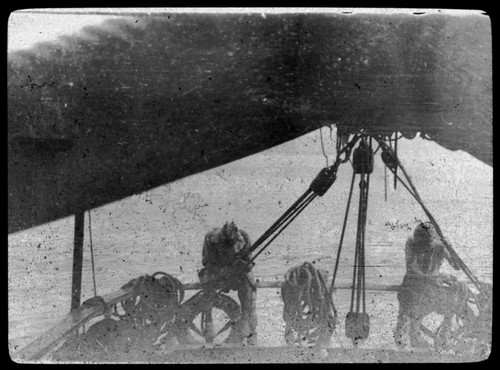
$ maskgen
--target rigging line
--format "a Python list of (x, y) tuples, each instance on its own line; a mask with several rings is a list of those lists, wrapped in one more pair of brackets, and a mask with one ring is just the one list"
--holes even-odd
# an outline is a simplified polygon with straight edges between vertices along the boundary
[(88, 212), (89, 220), (89, 236), (91, 255), (91, 260), (92, 274), (93, 280), (94, 296), (97, 296), (96, 283), (95, 271), (94, 260), (94, 255), (92, 239), (91, 217), (91, 211), (90, 208)]
[(400, 182), (414, 198), (418, 201), (417, 197), (405, 182), (396, 174), (394, 170), (389, 167), (386, 166), (386, 168), (390, 168), (389, 169), (395, 176)]
[(257, 257), (259, 255), (270, 245), (272, 241), (274, 241), (295, 218), (317, 197), (317, 194), (313, 193), (306, 200), (300, 207), (290, 220), (284, 225), (272, 239), (268, 241), (266, 245), (262, 247), (260, 251), (245, 265), (248, 265), (254, 261)]
[[(397, 174), (393, 169), (386, 164), (384, 163), (385, 184), (385, 201), (387, 201), (387, 190), (386, 181), (387, 167), (401, 183), (414, 198), (418, 201), (417, 197), (414, 193), (409, 187)], [(397, 164), (399, 167), (399, 161), (396, 157)], [(379, 139), (375, 139), (379, 144), (380, 145)], [(388, 147), (387, 144), (386, 147)]]
[[(397, 159), (398, 146), (398, 142), (397, 133), (396, 131), (395, 135), (394, 150), (395, 156)], [(396, 166), (395, 171), (394, 184), (394, 188), (396, 191), (397, 183), (397, 177), (396, 179), (397, 174), (397, 170), (398, 166)]]
[[(361, 214), (362, 192), (361, 188), (363, 179), (363, 174), (360, 174), (360, 190), (358, 208), (358, 214), (356, 234), (356, 241), (354, 261), (353, 274), (352, 282), (351, 301), (350, 310), (352, 313), (354, 308), (355, 292), (357, 298), (357, 291), (360, 291), (357, 288), (357, 278), (359, 274), (359, 252), (360, 228)], [(359, 312), (359, 306), (358, 309)]]
[(336, 277), (338, 269), (343, 242), (345, 233), (348, 216), (351, 201), (352, 197), (354, 184), (355, 180), (355, 172), (353, 168), (353, 173), (350, 188), (348, 200), (344, 219), (341, 235), (339, 243), (339, 249), (338, 247), (337, 257), (333, 274), (333, 277), (330, 290), (333, 290)]
[(358, 274), (357, 281), (356, 312), (360, 312), (360, 307), (364, 269), (363, 268), (363, 255), (364, 251), (363, 246), (364, 230), (363, 226), (365, 221), (365, 214), (366, 192), (366, 182), (364, 170), (364, 164), (362, 164), (363, 173), (361, 173), (360, 188), (360, 200), (359, 204), (358, 225), (356, 247), (358, 249), (357, 274)]
[[(365, 282), (366, 274), (366, 263), (365, 256), (366, 258), (365, 247), (365, 237), (366, 231), (367, 213), (369, 193), (370, 178), (370, 174), (368, 174), (367, 177), (366, 189), (364, 215), (364, 222), (362, 232), (363, 232), (362, 247), (363, 248), (362, 253), (362, 264), (363, 272), (362, 276), (363, 296), (363, 312), (366, 312), (366, 280)], [(371, 142), (370, 147), (371, 149)]]
[(317, 197), (317, 194), (311, 194), (311, 196), (304, 202), (293, 216), (278, 232), (272, 239), (268, 241), (266, 245), (248, 262), (247, 265), (253, 262), (259, 254), (260, 255), (271, 243), (271, 242), (275, 240), (281, 233), (309, 204), (310, 203)]
[[(269, 245), (271, 241), (275, 239), (288, 225), (303, 210), (318, 193), (312, 189), (315, 179), (308, 189), (270, 228), (244, 253), (247, 256), (258, 248), (260, 244), (279, 228), (288, 218), (293, 217), (263, 249)], [(355, 135), (351, 142), (346, 145), (338, 154), (335, 162), (331, 167), (327, 167), (323, 170), (334, 169), (336, 171), (340, 163), (346, 162), (354, 145), (359, 138), (359, 136)], [(311, 196), (311, 192), (315, 196), (310, 198), (300, 205), (299, 205), (307, 196)], [(346, 158), (341, 161), (340, 156), (344, 153), (346, 154)], [(254, 260), (256, 256), (246, 264), (246, 266)]]
[(354, 306), (354, 302), (356, 287), (356, 280), (358, 264), (357, 260), (358, 258), (358, 249), (356, 244), (353, 266), (353, 271), (352, 284), (351, 295), (350, 312), (353, 312)]
[(384, 199), (386, 203), (387, 201), (387, 167), (384, 163)]
[(256, 249), (287, 220), (300, 207), (306, 197), (311, 194), (312, 190), (308, 188), (304, 193), (295, 203), (290, 206), (287, 210), (257, 241), (249, 248), (248, 253), (252, 253)]
[(384, 139), (389, 142), (394, 142), (392, 141), (398, 140), (404, 137), (404, 135), (402, 134), (399, 136), (397, 136), (397, 131), (396, 134), (397, 138), (396, 136), (393, 140), (392, 138), (392, 134), (388, 137)]
[(320, 136), (321, 148), (326, 161), (326, 166), (328, 169), (329, 165), (328, 156), (326, 154), (324, 147), (322, 132), (322, 127), (320, 127), (319, 132), (320, 132)]
[(415, 199), (420, 203), (418, 198), (417, 196), (410, 188), (395, 172), (392, 168), (386, 165), (385, 165), (384, 169), (386, 173), (386, 170), (388, 167), (392, 174), (396, 175), (395, 176), (400, 182)]

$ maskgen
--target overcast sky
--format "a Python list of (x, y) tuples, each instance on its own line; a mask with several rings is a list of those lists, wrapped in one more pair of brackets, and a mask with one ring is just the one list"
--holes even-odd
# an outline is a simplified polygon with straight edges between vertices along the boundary
[(107, 19), (116, 17), (105, 15), (55, 14), (25, 13), (18, 12), (12, 12), (9, 18), (8, 29), (8, 51), (14, 51), (29, 48), (38, 42), (51, 41), (55, 41), (59, 36), (74, 34), (86, 26), (99, 24)]
[[(60, 8), (58, 9), (27, 9), (16, 11), (10, 14), (8, 25), (8, 51), (12, 51), (29, 48), (38, 42), (53, 41), (62, 35), (70, 35), (89, 25), (97, 25), (110, 18), (115, 18), (108, 13), (133, 12), (149, 13), (168, 12), (191, 12), (214, 13), (222, 12), (239, 13), (251, 12), (261, 13), (264, 18), (266, 13), (299, 12), (340, 12), (387, 13), (391, 12), (402, 13), (422, 12), (429, 13), (448, 13), (452, 12), (456, 15), (465, 15), (479, 12), (468, 10), (411, 9), (340, 8), (79, 8), (66, 9)], [(72, 14), (59, 14), (67, 11)], [(98, 13), (107, 13), (102, 15)]]

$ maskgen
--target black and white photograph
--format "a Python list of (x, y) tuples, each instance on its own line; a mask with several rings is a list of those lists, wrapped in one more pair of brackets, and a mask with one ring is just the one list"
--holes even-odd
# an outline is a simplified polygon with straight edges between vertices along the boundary
[(477, 363), (489, 359), (492, 350), (493, 238), (492, 34), (490, 16), (484, 10), (388, 8), (26, 8), (10, 12), (7, 28), (8, 210), (8, 348), (11, 361), (22, 364), (397, 363)]

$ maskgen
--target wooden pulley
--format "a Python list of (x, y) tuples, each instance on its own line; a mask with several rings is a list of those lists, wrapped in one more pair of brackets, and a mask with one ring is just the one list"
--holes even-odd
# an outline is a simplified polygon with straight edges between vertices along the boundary
[(337, 178), (336, 173), (337, 175), (337, 166), (333, 166), (329, 167), (323, 168), (312, 182), (309, 189), (319, 196), (323, 196), (326, 192), (333, 184)]
[(361, 140), (360, 146), (354, 150), (353, 155), (353, 159), (352, 163), (355, 174), (370, 174), (373, 172), (374, 164), (374, 155), (372, 149), (365, 144)]
[(369, 336), (370, 328), (370, 319), (369, 315), (365, 312), (354, 312), (352, 311), (347, 314), (346, 318), (345, 331), (347, 337), (353, 340), (361, 340), (365, 339)]
[(383, 149), (381, 155), (382, 161), (383, 159), (384, 164), (391, 169), (395, 169), (397, 166), (397, 161), (394, 155), (388, 150)]

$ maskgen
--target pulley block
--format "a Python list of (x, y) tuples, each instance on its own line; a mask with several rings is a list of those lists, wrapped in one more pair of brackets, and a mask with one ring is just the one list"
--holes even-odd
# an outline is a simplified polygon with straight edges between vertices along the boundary
[(370, 319), (369, 315), (365, 312), (354, 312), (352, 311), (347, 314), (346, 318), (345, 331), (347, 337), (353, 340), (360, 340), (365, 339), (369, 336), (370, 326)]
[(397, 165), (397, 160), (393, 154), (393, 153), (388, 150), (384, 149), (383, 148), (381, 155), (381, 157), (383, 161), (386, 166), (393, 170), (396, 169)]
[(370, 174), (373, 172), (374, 164), (374, 155), (372, 149), (369, 147), (359, 145), (361, 146), (354, 150), (353, 155), (353, 161), (352, 163), (355, 174)]
[(327, 167), (323, 168), (312, 182), (309, 189), (319, 196), (323, 196), (326, 192), (333, 184), (336, 180), (337, 168), (336, 166)]

